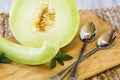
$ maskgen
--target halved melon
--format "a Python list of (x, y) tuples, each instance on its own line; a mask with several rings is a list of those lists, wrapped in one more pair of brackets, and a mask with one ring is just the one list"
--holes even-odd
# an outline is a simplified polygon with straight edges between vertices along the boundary
[(77, 32), (79, 25), (79, 11), (78, 11), (74, 2), (74, 0), (14, 0), (10, 15), (10, 25), (12, 32), (15, 37), (22, 45), (16, 44), (6, 40), (5, 39), (0, 37), (0, 51), (5, 53), (5, 56), (11, 59), (11, 60), (25, 64), (34, 65), (42, 64), (48, 61), (55, 56), (60, 48), (68, 44), (74, 37)]
[(74, 0), (14, 0), (14, 4), (13, 4), (10, 16), (10, 26), (13, 33), (13, 34), (18, 41), (22, 44), (26, 46), (37, 47), (41, 47), (45, 39), (46, 40), (50, 42), (53, 43), (55, 42), (58, 43), (58, 44), (60, 48), (68, 44), (73, 38), (77, 32), (79, 25), (79, 12), (75, 5)]

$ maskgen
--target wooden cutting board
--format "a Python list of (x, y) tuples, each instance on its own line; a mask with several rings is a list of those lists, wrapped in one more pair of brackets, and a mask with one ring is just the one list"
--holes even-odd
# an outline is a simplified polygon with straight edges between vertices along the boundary
[[(71, 43), (62, 49), (63, 52), (71, 55), (75, 58), (74, 59), (70, 61), (66, 61), (64, 66), (57, 64), (57, 67), (53, 69), (50, 69), (50, 62), (47, 63), (39, 66), (33, 66), (25, 65), (13, 62), (10, 64), (0, 64), (0, 80), (48, 80), (53, 76), (70, 65), (76, 60), (78, 56), (80, 51), (83, 44), (83, 43), (79, 38), (79, 32), (81, 28), (82, 25), (88, 22), (94, 22), (97, 28), (97, 36), (95, 41), (91, 43), (87, 46), (86, 53), (90, 51), (91, 50), (96, 47), (96, 41), (99, 36), (105, 32), (111, 29), (112, 29), (112, 27), (101, 19), (94, 14), (93, 12), (89, 11), (81, 11), (80, 14), (81, 18), (81, 22), (79, 30), (77, 34)], [(106, 50), (102, 50), (95, 53), (97, 54), (95, 54), (83, 61), (79, 67), (79, 80), (83, 80), (99, 73), (115, 66), (120, 64), (120, 43), (120, 35), (118, 35), (118, 39), (116, 41), (115, 45), (112, 47)], [(13, 37), (9, 37), (8, 39), (15, 42), (15, 39)], [(67, 78), (64, 79), (67, 80)]]

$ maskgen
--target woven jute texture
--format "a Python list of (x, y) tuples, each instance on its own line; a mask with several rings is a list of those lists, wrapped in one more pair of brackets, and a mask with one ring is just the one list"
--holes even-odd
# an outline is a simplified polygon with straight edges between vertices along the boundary
[(120, 32), (120, 6), (116, 6), (118, 7), (114, 7), (105, 9), (98, 9), (92, 11), (95, 12), (97, 15), (108, 23), (110, 24)]
[[(120, 18), (119, 16), (120, 16), (118, 12), (119, 11), (120, 11), (119, 9), (118, 11), (119, 7), (116, 8), (109, 9), (103, 10), (104, 9), (98, 10), (94, 10), (94, 11), (98, 16), (102, 18), (113, 26), (118, 30), (120, 30), (119, 28), (120, 26), (116, 25), (116, 24), (120, 24), (120, 23), (118, 23)], [(120, 80), (120, 65), (117, 66), (111, 69), (96, 75), (86, 80)], [(8, 21), (9, 17), (9, 14), (5, 13), (1, 13), (0, 16), (0, 36), (5, 37), (13, 35), (12, 34), (10, 30), (9, 23), (9, 19)], [(115, 16), (114, 18), (113, 14), (116, 14), (117, 11), (117, 17)], [(113, 12), (111, 15), (111, 10)], [(115, 22), (117, 23), (114, 23)]]
[(1, 13), (0, 16), (0, 36), (5, 37), (12, 35), (11, 31), (10, 30), (9, 23), (9, 19), (8, 21), (9, 17), (9, 14), (5, 13), (7, 14), (4, 13)]

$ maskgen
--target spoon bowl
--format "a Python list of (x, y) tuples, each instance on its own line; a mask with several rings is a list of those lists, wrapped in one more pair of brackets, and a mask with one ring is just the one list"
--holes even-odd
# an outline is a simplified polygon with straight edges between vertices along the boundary
[(88, 23), (83, 25), (81, 29), (80, 36), (80, 37), (82, 41), (91, 42), (93, 41), (96, 35), (96, 31), (97, 32), (95, 25), (93, 24), (95, 23), (89, 22)]
[(117, 35), (115, 30), (109, 30), (109, 31), (105, 33), (100, 37), (98, 38), (97, 43), (98, 47), (100, 47), (102, 49), (108, 48), (112, 46), (114, 43), (116, 39)]

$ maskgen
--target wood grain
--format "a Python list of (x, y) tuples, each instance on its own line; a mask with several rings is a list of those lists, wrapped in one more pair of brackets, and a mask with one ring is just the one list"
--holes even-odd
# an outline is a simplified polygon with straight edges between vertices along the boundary
[[(65, 62), (65, 66), (62, 66), (58, 64), (57, 63), (57, 67), (55, 69), (51, 69), (49, 68), (50, 62), (47, 63), (39, 66), (33, 66), (25, 65), (13, 62), (14, 63), (8, 64), (0, 64), (0, 70), (1, 74), (0, 76), (0, 80), (49, 80), (52, 76), (56, 74), (60, 71), (64, 69), (74, 62), (77, 58), (81, 49), (83, 43), (79, 38), (79, 32), (80, 30), (82, 25), (88, 22), (94, 22), (97, 28), (97, 37), (95, 41), (93, 43), (89, 44), (86, 50), (86, 53), (96, 47), (96, 41), (99, 36), (105, 32), (111, 29), (112, 27), (110, 26), (105, 22), (101, 19), (96, 16), (93, 12), (89, 11), (82, 11), (80, 12), (81, 18), (81, 22), (79, 30), (77, 34), (71, 43), (62, 49), (62, 51), (73, 56), (74, 58), (73, 60)], [(109, 49), (105, 50), (102, 50), (98, 52), (92, 56), (87, 59), (83, 61), (79, 67), (79, 80), (83, 80), (92, 76), (108, 69), (115, 66), (120, 64), (120, 46), (119, 41), (120, 43), (120, 35), (118, 35), (118, 38), (115, 45)], [(10, 37), (7, 39), (14, 41), (15, 41), (14, 38)]]

